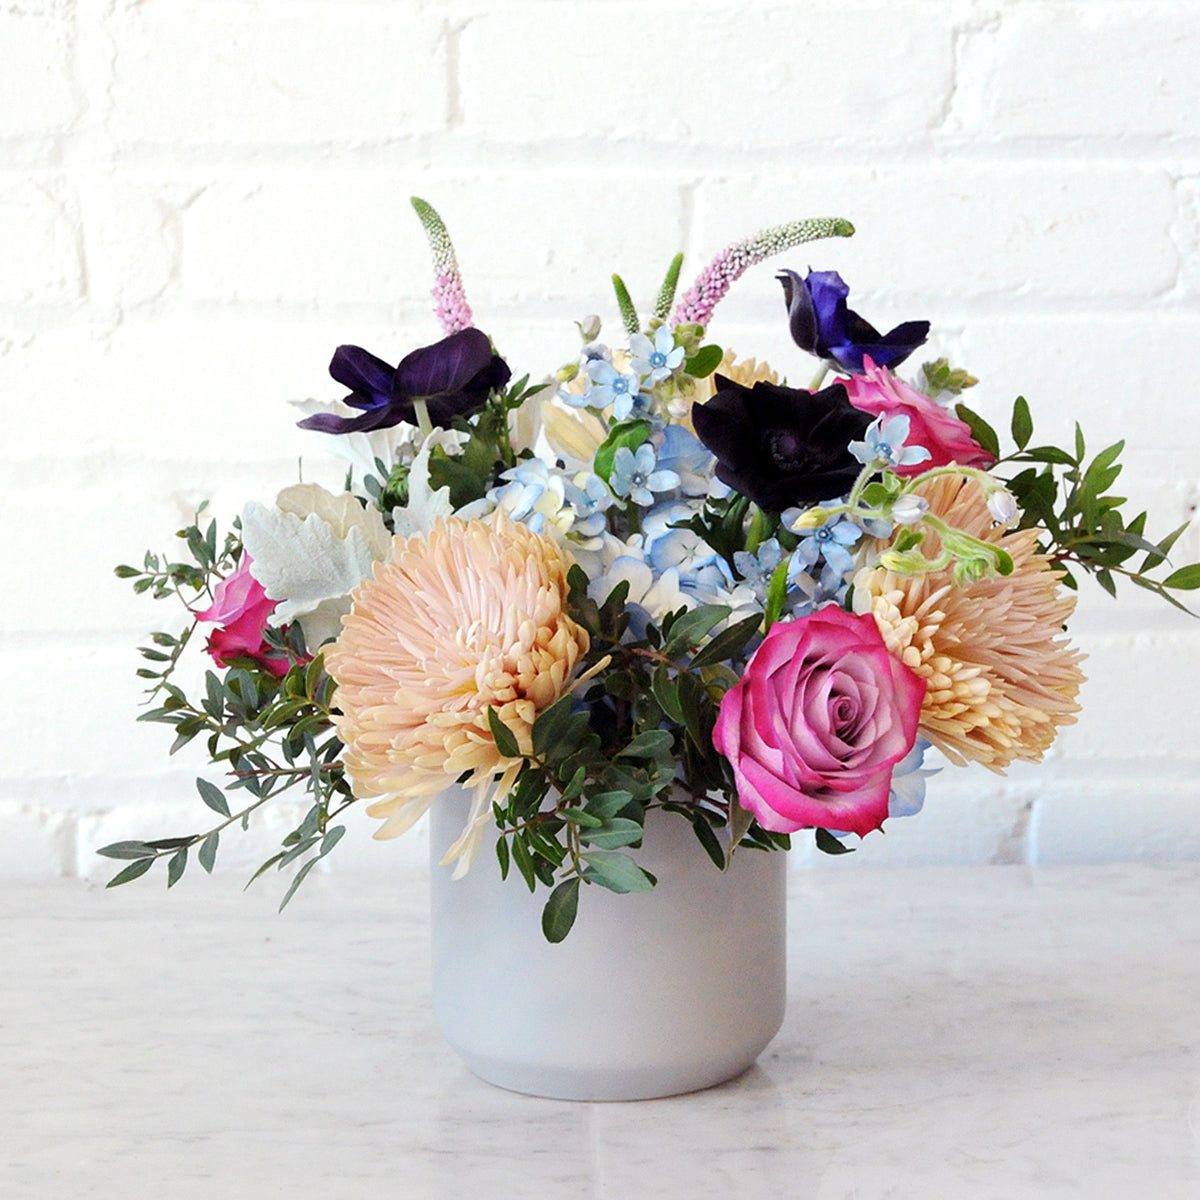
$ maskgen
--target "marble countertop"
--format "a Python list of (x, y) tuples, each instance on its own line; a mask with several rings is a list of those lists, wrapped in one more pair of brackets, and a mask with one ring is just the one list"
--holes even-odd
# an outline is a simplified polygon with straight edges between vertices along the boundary
[(1193, 1200), (1200, 1195), (1200, 863), (1165, 865), (816, 870), (792, 878), (788, 1017), (780, 1034), (751, 1071), (719, 1089), (664, 1101), (588, 1105), (523, 1097), (477, 1082), (443, 1044), (430, 1015), (425, 878), (311, 877), (281, 917), (269, 882), (242, 894), (239, 880), (187, 878), (168, 895), (151, 879), (110, 891), (75, 880), (0, 885), (0, 1196), (24, 1200), (135, 1197), (496, 1197), (607, 1200), (653, 1197), (735, 1197), (739, 1200), (1002, 1200), (1069, 1197)]

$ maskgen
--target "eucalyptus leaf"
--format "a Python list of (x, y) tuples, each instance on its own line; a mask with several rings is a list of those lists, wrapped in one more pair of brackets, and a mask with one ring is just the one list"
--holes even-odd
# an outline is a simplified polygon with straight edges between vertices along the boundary
[(219, 832), (214, 830), (203, 841), (198, 852), (198, 860), (204, 871), (211, 874), (214, 868), (216, 856), (219, 844)]
[(302, 864), (295, 874), (279, 906), (278, 912), (283, 911), (307, 875), (320, 859), (315, 857)]
[(102, 847), (96, 851), (99, 855), (116, 859), (140, 859), (148, 857), (152, 860), (155, 854), (154, 848), (144, 841), (121, 841)]
[(231, 814), (228, 804), (222, 791), (209, 781), (199, 776), (196, 780), (196, 787), (204, 803), (211, 809), (224, 817), (229, 818)]
[(116, 874), (108, 883), (106, 887), (110, 888), (118, 886), (137, 878), (146, 873), (154, 862), (154, 858), (143, 858), (131, 863)]
[(168, 888), (172, 887), (182, 876), (186, 868), (188, 857), (188, 848), (184, 845), (170, 859), (168, 863), (168, 869), (167, 884)]

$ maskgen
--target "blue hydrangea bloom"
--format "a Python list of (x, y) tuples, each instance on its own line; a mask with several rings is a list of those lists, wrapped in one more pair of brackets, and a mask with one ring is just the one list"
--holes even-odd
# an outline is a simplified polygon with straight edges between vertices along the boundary
[(686, 496), (703, 496), (708, 494), (715, 460), (712, 454), (689, 429), (682, 425), (670, 423), (656, 436), (657, 448), (657, 460), (660, 468), (673, 471), (679, 476), (681, 490)]
[(940, 768), (923, 769), (925, 753), (932, 747), (930, 742), (918, 736), (912, 749), (893, 769), (888, 806), (888, 817), (914, 816), (923, 806), (926, 790), (925, 779), (939, 772)]

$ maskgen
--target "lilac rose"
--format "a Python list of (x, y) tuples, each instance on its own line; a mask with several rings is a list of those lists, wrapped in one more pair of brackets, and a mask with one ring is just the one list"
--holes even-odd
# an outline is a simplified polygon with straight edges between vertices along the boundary
[(813, 827), (864, 834), (880, 827), (887, 816), (892, 770), (914, 746), (926, 683), (888, 651), (874, 619), (831, 606), (792, 621), (775, 623), (751, 658), (741, 680), (723, 696), (713, 742), (733, 766), (739, 802), (767, 829), (783, 833)]

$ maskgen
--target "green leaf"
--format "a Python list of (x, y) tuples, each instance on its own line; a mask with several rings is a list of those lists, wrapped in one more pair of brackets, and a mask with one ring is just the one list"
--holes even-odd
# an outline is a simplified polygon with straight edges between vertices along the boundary
[(587, 798), (586, 811), (604, 821), (613, 817), (628, 805), (633, 799), (632, 792), (625, 789), (616, 789), (608, 791), (596, 793)]
[(503, 756), (509, 758), (517, 758), (522, 757), (519, 745), (515, 735), (503, 722), (493, 706), (489, 706), (487, 712), (489, 725), (498, 751)]
[(580, 881), (579, 877), (573, 877), (558, 884), (550, 894), (542, 913), (542, 930), (547, 941), (554, 944), (561, 942), (570, 931), (577, 916)]
[(186, 868), (189, 849), (185, 846), (178, 849), (168, 862), (168, 871), (167, 884), (168, 888), (172, 887), (182, 876)]
[(305, 878), (319, 860), (319, 856), (306, 861), (296, 872), (279, 906), (278, 912), (282, 912)]
[(203, 869), (210, 874), (213, 870), (219, 843), (219, 832), (214, 830), (203, 841), (198, 852), (198, 860)]
[(604, 823), (603, 819), (583, 809), (575, 808), (562, 808), (557, 810), (560, 817), (564, 820), (585, 829), (594, 829), (602, 827)]
[(1185, 522), (1157, 543), (1153, 554), (1148, 554), (1140, 568), (1141, 573), (1161, 564), (1165, 560), (1171, 549), (1180, 536), (1189, 528), (1191, 522)]
[(529, 849), (519, 833), (513, 836), (511, 844), (511, 855), (513, 861), (531, 893), (536, 889), (536, 873)]
[(689, 672), (680, 675), (679, 682), (684, 725), (689, 738), (703, 752), (709, 751), (712, 745), (711, 736), (715, 718), (711, 713), (711, 703), (703, 684), (696, 675)]
[(721, 364), (724, 356), (723, 348), (714, 344), (699, 347), (696, 354), (686, 360), (684, 366), (685, 372), (694, 378), (705, 378), (712, 374)]
[(532, 742), (534, 754), (540, 757), (546, 755), (551, 751), (573, 748), (574, 744), (573, 718), (578, 715), (581, 724), (586, 724), (586, 714), (572, 714), (572, 697), (567, 694), (542, 712), (535, 720), (532, 730)]
[(1200, 587), (1200, 562), (1180, 568), (1165, 578), (1162, 582), (1163, 587), (1188, 590)]
[(697, 814), (692, 820), (692, 826), (697, 838), (705, 852), (717, 868), (724, 870), (726, 863), (725, 854), (710, 824), (702, 814)]
[(701, 648), (691, 660), (690, 667), (695, 669), (712, 664), (726, 661), (740, 654), (761, 623), (761, 618), (757, 613), (745, 618), (715, 635), (707, 645)]
[(621, 422), (613, 426), (604, 440), (597, 449), (593, 458), (593, 471), (607, 483), (611, 476), (616, 450), (624, 446), (634, 451), (645, 442), (652, 431), (650, 423), (643, 420)]
[(642, 732), (632, 739), (615, 757), (620, 758), (654, 758), (671, 751), (674, 743), (674, 736), (670, 730), (655, 729)]
[[(666, 667), (659, 666), (655, 671), (651, 679), (651, 688), (653, 696), (665, 714), (671, 720), (677, 722), (682, 721), (682, 709), (679, 697), (679, 690)], [(705, 653), (709, 647), (707, 647), (699, 653)]]
[(108, 883), (106, 887), (110, 888), (118, 886), (137, 878), (146, 873), (154, 862), (154, 858), (144, 858), (133, 862), (115, 875)]
[(1019, 396), (1014, 403), (1011, 427), (1013, 439), (1019, 450), (1024, 450), (1033, 432), (1033, 423), (1028, 403), (1023, 396)]
[(580, 834), (580, 841), (588, 846), (603, 849), (616, 849), (624, 846), (635, 845), (643, 841), (644, 829), (640, 823), (631, 819), (617, 817), (608, 821), (599, 828), (582, 828)]
[(199, 776), (196, 780), (196, 787), (203, 801), (210, 809), (227, 818), (231, 816), (230, 809), (222, 791), (209, 781)]
[(817, 849), (827, 854), (834, 855), (840, 855), (854, 852), (854, 848), (846, 845), (827, 830), (819, 827), (815, 829), (815, 840)]
[(968, 426), (974, 439), (981, 448), (996, 458), (1000, 458), (1000, 450), (998, 437), (994, 429), (979, 415), (960, 402), (956, 407), (956, 413)]
[(1018, 457), (1019, 461), (1032, 461), (1055, 465), (1074, 466), (1079, 462), (1066, 451), (1054, 446), (1048, 445), (1025, 451)]
[[(282, 860), (284, 856), (284, 852), (279, 852), (261, 864), (247, 882), (245, 886), (247, 888), (257, 879)], [(245, 823), (246, 818), (242, 819)]]
[(597, 850), (584, 852), (582, 856), (588, 865), (584, 872), (584, 877), (610, 890), (621, 894), (647, 892), (653, 889), (656, 879), (643, 869), (628, 855), (618, 851)]
[(506, 837), (500, 836), (495, 843), (497, 860), (499, 864), (501, 877), (502, 881), (507, 879), (510, 865), (510, 857), (508, 843)]
[(121, 841), (98, 849), (96, 853), (102, 856), (117, 859), (141, 859), (148, 856), (153, 859), (155, 852), (154, 848), (144, 841)]
[(730, 615), (731, 609), (724, 605), (701, 605), (695, 609), (685, 612), (675, 620), (671, 626), (663, 651), (668, 657), (674, 656), (690, 645), (696, 644), (718, 624)]
[(344, 835), (346, 831), (344, 826), (339, 825), (327, 830), (321, 842), (319, 853), (318, 857), (323, 857), (329, 853), (338, 843)]

